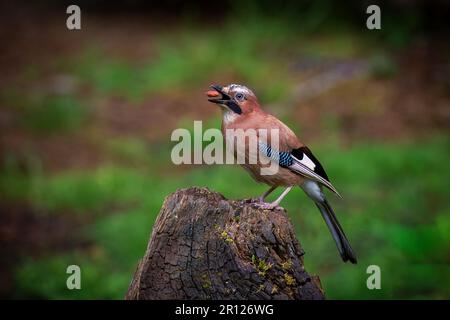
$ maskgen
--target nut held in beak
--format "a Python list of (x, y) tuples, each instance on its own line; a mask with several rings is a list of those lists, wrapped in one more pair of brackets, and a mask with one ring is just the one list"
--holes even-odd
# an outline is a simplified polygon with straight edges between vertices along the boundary
[(210, 90), (206, 92), (206, 95), (211, 98), (213, 97), (217, 97), (219, 96), (219, 92), (218, 92), (214, 90)]

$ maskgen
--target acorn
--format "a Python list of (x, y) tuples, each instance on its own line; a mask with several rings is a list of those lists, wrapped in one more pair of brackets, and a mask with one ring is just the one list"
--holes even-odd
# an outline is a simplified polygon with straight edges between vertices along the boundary
[(219, 96), (219, 92), (218, 92), (214, 90), (210, 90), (206, 92), (206, 95), (211, 98), (217, 97)]

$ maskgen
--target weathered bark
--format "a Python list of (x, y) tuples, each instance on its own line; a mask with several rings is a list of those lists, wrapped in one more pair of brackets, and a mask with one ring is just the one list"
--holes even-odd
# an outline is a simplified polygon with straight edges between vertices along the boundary
[(262, 210), (248, 200), (233, 201), (207, 189), (194, 187), (177, 191), (166, 198), (155, 224), (147, 250), (136, 271), (126, 295), (126, 299), (324, 299), (319, 278), (308, 275), (303, 266), (303, 254), (285, 210)]

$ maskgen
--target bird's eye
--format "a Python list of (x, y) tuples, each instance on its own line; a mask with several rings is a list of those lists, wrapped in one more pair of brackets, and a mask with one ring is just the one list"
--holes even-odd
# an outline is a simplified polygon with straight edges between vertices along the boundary
[(244, 94), (240, 93), (237, 93), (235, 96), (236, 100), (241, 101), (243, 101), (245, 97)]

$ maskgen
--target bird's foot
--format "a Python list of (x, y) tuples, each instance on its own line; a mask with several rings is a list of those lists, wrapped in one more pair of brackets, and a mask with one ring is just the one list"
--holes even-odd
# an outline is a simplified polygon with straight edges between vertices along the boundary
[(251, 198), (250, 201), (251, 203), (258, 204), (264, 204), (265, 202), (263, 197), (259, 197), (255, 198)]
[(262, 200), (254, 203), (257, 207), (258, 207), (262, 209), (271, 210), (275, 210), (273, 209), (279, 210), (283, 210), (283, 208), (277, 205), (279, 204), (275, 203), (267, 203)]

